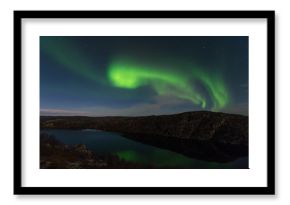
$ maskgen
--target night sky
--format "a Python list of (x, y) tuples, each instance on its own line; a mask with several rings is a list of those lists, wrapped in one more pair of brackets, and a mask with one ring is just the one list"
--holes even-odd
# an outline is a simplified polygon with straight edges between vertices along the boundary
[(138, 37), (124, 37), (118, 36), (114, 37), (86, 36), (81, 37), (51, 36), (41, 36), (40, 41), (40, 115), (64, 115), (69, 116), (73, 115), (96, 116), (131, 116), (169, 114), (191, 111), (204, 110), (248, 115), (248, 37), (244, 36), (226, 37), (212, 37), (208, 36), (200, 37), (169, 36), (165, 37), (142, 36)]

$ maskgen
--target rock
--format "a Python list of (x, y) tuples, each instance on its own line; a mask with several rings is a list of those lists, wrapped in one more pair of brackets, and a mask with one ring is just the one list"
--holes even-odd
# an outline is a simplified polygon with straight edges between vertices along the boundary
[(86, 145), (82, 144), (77, 144), (75, 145), (74, 146), (74, 150), (78, 152), (87, 153), (88, 151), (86, 147)]
[[(88, 150), (84, 144), (71, 145), (73, 146), (63, 144), (53, 138), (48, 136), (47, 134), (41, 133), (40, 148), (40, 168), (43, 169), (95, 169), (100, 168), (104, 169), (117, 168), (144, 168), (144, 166), (134, 163), (128, 162), (124, 162), (118, 158), (113, 156), (107, 156), (103, 159), (95, 155), (92, 151)], [(46, 146), (47, 144), (52, 146)]]

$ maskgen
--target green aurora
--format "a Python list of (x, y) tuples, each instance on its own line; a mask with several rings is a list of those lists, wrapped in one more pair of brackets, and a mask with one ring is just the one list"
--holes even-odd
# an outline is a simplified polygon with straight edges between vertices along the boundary
[(96, 68), (90, 60), (90, 59), (85, 56), (81, 53), (77, 47), (72, 44), (68, 43), (70, 42), (66, 40), (56, 40), (59, 38), (42, 38), (41, 43), (41, 49), (53, 59), (58, 63), (62, 65), (67, 69), (70, 71), (75, 73), (83, 77), (88, 80), (91, 80), (97, 83), (104, 81), (99, 76)]
[(202, 84), (207, 90), (210, 94), (213, 106), (212, 110), (217, 110), (226, 106), (229, 102), (229, 94), (226, 88), (225, 84), (221, 78), (217, 76), (213, 76), (201, 70), (196, 68), (192, 69), (191, 75), (183, 75), (179, 73), (170, 72), (164, 69), (160, 69), (149, 68), (124, 62), (125, 63), (116, 63), (112, 62), (110, 66), (108, 72), (108, 76), (114, 86), (121, 88), (130, 89), (136, 89), (139, 87), (149, 85), (155, 90), (158, 95), (164, 95), (175, 96), (179, 98), (189, 100), (195, 104), (195, 105), (199, 105), (203, 108), (205, 108), (207, 103), (206, 97), (195, 88), (194, 84), (190, 83), (191, 78), (202, 83)]
[[(86, 57), (77, 47), (65, 40), (58, 41), (53, 38), (43, 38), (41, 45), (42, 50), (57, 62), (72, 72), (83, 77), (83, 78), (103, 85), (115, 87), (121, 89), (137, 89), (143, 86), (149, 86), (160, 96), (171, 96), (192, 102), (194, 106), (198, 106), (203, 109), (207, 108), (213, 111), (218, 111), (227, 106), (230, 102), (230, 94), (224, 79), (216, 73), (211, 73), (197, 66), (192, 66), (189, 73), (182, 73), (180, 71), (184, 65), (180, 64), (181, 69), (177, 69), (178, 63), (173, 70), (160, 67), (161, 65), (156, 66), (153, 61), (150, 66), (145, 66), (131, 59), (126, 58), (122, 60), (115, 60), (114, 57), (109, 60), (106, 70), (107, 74), (107, 79), (102, 78), (97, 67), (91, 62), (90, 58)], [(200, 84), (206, 91), (200, 89)]]

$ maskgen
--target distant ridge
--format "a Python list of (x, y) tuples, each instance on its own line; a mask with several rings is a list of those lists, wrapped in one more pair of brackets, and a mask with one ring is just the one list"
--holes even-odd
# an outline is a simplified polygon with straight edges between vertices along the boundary
[(135, 135), (141, 136), (145, 139), (147, 137), (154, 137), (159, 139), (166, 138), (171, 138), (185, 140), (193, 140), (214, 142), (226, 144), (239, 145), (248, 146), (248, 117), (243, 115), (204, 111), (195, 111), (169, 115), (157, 115), (137, 117), (96, 117), (74, 116), (41, 116), (40, 127), (43, 128), (71, 129), (95, 129), (107, 131), (118, 132), (131, 137)]

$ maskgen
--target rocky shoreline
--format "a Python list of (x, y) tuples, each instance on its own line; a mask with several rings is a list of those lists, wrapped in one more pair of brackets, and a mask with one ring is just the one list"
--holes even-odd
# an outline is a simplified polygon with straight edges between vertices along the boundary
[(84, 144), (68, 145), (62, 143), (56, 140), (52, 137), (44, 133), (41, 133), (40, 138), (40, 168), (43, 169), (108, 169), (145, 168), (154, 168), (147, 166), (143, 165), (122, 160), (116, 156), (110, 155), (102, 156), (98, 156), (88, 149)]

